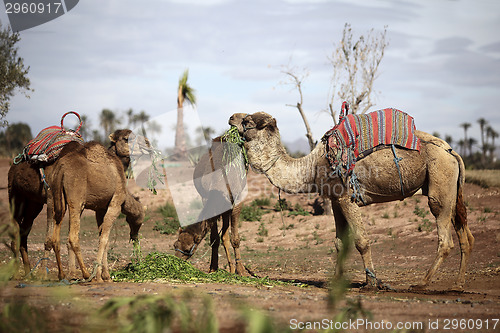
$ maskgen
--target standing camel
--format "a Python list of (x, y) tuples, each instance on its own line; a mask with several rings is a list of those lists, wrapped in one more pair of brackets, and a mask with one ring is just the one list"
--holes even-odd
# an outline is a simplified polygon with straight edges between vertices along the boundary
[[(56, 257), (59, 272), (58, 276), (61, 280), (65, 275), (63, 271), (60, 256), (60, 226), (67, 208), (69, 212), (69, 233), (68, 240), (78, 262), (83, 275), (87, 279), (90, 275), (83, 262), (79, 242), (80, 216), (84, 209), (90, 209), (95, 211), (99, 232), (99, 243), (96, 264), (96, 281), (111, 280), (107, 260), (107, 247), (112, 224), (122, 210), (127, 210), (127, 221), (130, 227), (130, 236), (133, 241), (138, 240), (138, 234), (144, 215), (142, 205), (130, 195), (126, 187), (125, 172), (121, 161), (116, 155), (97, 142), (90, 142), (85, 144), (83, 148), (73, 151), (58, 159), (54, 164), (52, 173), (48, 177), (48, 182), (52, 188), (53, 204), (55, 225), (51, 241)], [(113, 133), (109, 139), (115, 143), (110, 150), (119, 149)], [(125, 155), (131, 156), (129, 150)], [(125, 133), (132, 134), (127, 129)], [(128, 149), (128, 144), (122, 146)]]
[[(218, 271), (218, 251), (220, 240), (217, 230), (217, 221), (221, 216), (222, 220), (221, 236), (229, 267), (230, 272), (243, 275), (244, 267), (241, 262), (241, 256), (239, 248), (240, 240), (238, 229), (239, 220), (242, 204), (238, 199), (246, 184), (246, 171), (243, 164), (229, 165), (223, 160), (225, 146), (231, 144), (222, 141), (221, 137), (213, 139), (211, 149), (201, 157), (199, 162), (196, 166), (193, 175), (194, 184), (203, 201), (204, 206), (199, 218), (200, 222), (188, 226), (180, 230), (178, 240), (174, 243), (175, 253), (178, 258), (188, 259), (193, 255), (197, 247), (204, 238), (209, 229), (211, 230), (210, 240), (212, 248), (212, 253), (209, 272)], [(235, 266), (232, 262), (229, 247), (231, 243), (235, 256)], [(232, 207), (220, 214), (221, 207)], [(229, 226), (231, 226), (231, 234), (229, 239)]]
[[(10, 168), (8, 174), (8, 192), (11, 212), (16, 225), (18, 226), (20, 238), (19, 250), (24, 266), (25, 274), (29, 273), (31, 268), (28, 255), (28, 251), (27, 240), (33, 224), (34, 219), (38, 216), (47, 200), (47, 192), (44, 185), (39, 167), (26, 161), (17, 164), (13, 164)], [(108, 150), (117, 156), (121, 160), (126, 170), (130, 162), (130, 153), (128, 143), (132, 132), (128, 129), (124, 130), (118, 130), (110, 135), (111, 144)], [(142, 221), (141, 214), (142, 207), (130, 193), (127, 193), (127, 199), (122, 208), (122, 212), (127, 216), (127, 221), (131, 229), (137, 228), (133, 225)], [(49, 195), (48, 212), (47, 237), (45, 243), (45, 257), (48, 257), (48, 252), (53, 248), (52, 241), (53, 226), (52, 213), (52, 197)], [(82, 146), (75, 142), (71, 142), (60, 152), (59, 159), (68, 153), (81, 148)], [(54, 169), (54, 163), (44, 167), (44, 173), (48, 179)], [(73, 252), (69, 250), (70, 258), (70, 271), (74, 274), (74, 259)], [(16, 258), (18, 253), (16, 249), (18, 245), (13, 242), (12, 249)]]
[[(464, 180), (464, 165), (460, 156), (444, 141), (424, 132), (415, 131), (422, 144), (419, 151), (396, 148), (397, 156), (402, 157), (399, 163), (399, 172), (394, 162), (394, 156), (390, 149), (377, 150), (356, 162), (354, 170), (363, 191), (364, 203), (357, 203), (352, 200), (352, 189), (344, 184), (340, 178), (333, 174), (325, 154), (325, 144), (320, 142), (309, 155), (296, 159), (288, 156), (280, 140), (280, 135), (274, 118), (262, 111), (249, 115), (235, 114), (229, 119), (229, 124), (237, 127), (244, 139), (249, 162), (253, 169), (266, 175), (272, 184), (288, 193), (309, 193), (314, 192), (329, 196), (333, 205), (336, 228), (336, 246), (338, 254), (342, 249), (342, 241), (347, 242), (349, 228), (356, 247), (362, 258), (366, 274), (367, 287), (374, 287), (378, 285), (372, 260), (370, 244), (361, 215), (359, 206), (374, 203), (401, 200), (414, 194), (420, 189), (428, 198), (429, 207), (437, 222), (438, 242), (437, 255), (419, 287), (425, 288), (442, 262), (448, 255), (453, 247), (451, 228), (453, 224), (458, 236), (461, 252), (461, 262), (455, 289), (464, 290), (466, 266), (474, 243), (474, 239), (467, 225), (466, 210), (462, 195)], [(342, 274), (342, 263), (337, 259), (336, 274)], [(400, 180), (399, 173), (403, 176)]]

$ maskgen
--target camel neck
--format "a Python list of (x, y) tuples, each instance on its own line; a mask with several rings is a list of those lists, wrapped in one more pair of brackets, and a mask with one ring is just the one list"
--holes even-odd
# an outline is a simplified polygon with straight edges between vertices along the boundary
[(265, 173), (271, 183), (287, 193), (305, 193), (316, 192), (314, 184), (316, 179), (319, 165), (318, 160), (322, 155), (324, 150), (321, 143), (309, 154), (300, 158), (295, 158), (291, 157), (284, 152), (280, 155), (276, 159), (270, 167)]

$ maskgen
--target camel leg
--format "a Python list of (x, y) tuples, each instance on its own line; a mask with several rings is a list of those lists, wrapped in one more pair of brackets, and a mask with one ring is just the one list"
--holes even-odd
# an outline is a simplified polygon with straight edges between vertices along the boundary
[[(432, 213), (436, 218), (438, 241), (438, 245), (437, 254), (430, 268), (424, 278), (421, 285), (413, 287), (418, 287), (422, 288), (427, 286), (435, 273), (441, 264), (449, 254), (454, 246), (451, 233), (452, 205), (450, 202), (441, 201), (432, 195), (431, 191), (429, 191), (429, 206)], [(453, 191), (453, 188), (448, 191)]]
[(474, 244), (474, 239), (467, 225), (458, 225), (454, 215), (457, 208), (455, 205), (463, 205), (463, 202), (457, 201), (455, 196), (450, 196), (449, 193), (456, 193), (456, 187), (453, 187), (444, 193), (431, 189), (429, 191), (429, 206), (432, 213), (436, 218), (438, 237), (438, 248), (436, 257), (431, 267), (425, 276), (420, 287), (424, 287), (428, 285), (436, 271), (454, 247), (451, 231), (451, 225), (453, 224), (455, 228), (459, 242), (461, 251), (461, 258), (460, 267), (457, 280), (453, 289), (459, 290), (463, 290), (465, 282), (465, 276), (467, 264)]
[(220, 243), (220, 239), (218, 234), (217, 221), (218, 217), (216, 217), (211, 219), (211, 228), (210, 241), (212, 249), (212, 252), (210, 266), (209, 272), (214, 272), (218, 270), (218, 250)]
[(461, 251), (461, 259), (458, 277), (456, 282), (455, 289), (459, 290), (463, 290), (465, 283), (465, 277), (466, 269), (474, 243), (474, 238), (471, 233), (467, 225), (455, 229), (458, 237)]
[(79, 204), (75, 205), (73, 203), (69, 203), (69, 231), (68, 240), (79, 264), (82, 274), (84, 279), (89, 279), (90, 275), (84, 263), (82, 255), (79, 241), (80, 223), (81, 214), (83, 211), (83, 200)]
[(78, 274), (78, 272), (76, 266), (76, 258), (74, 253), (72, 249), (70, 244), (68, 242), (67, 246), (68, 254), (68, 258), (69, 276), (72, 278), (77, 276)]
[[(30, 263), (28, 255), (28, 244), (27, 246), (28, 237), (32, 227), (34, 219), (38, 216), (43, 207), (43, 202), (42, 204), (35, 202), (25, 201), (23, 207), (16, 206), (16, 211), (22, 212), (22, 214), (16, 214), (15, 219), (17, 223), (20, 244), (18, 249), (22, 259), (25, 271), (25, 275), (28, 275), (30, 273), (31, 269)], [(17, 246), (16, 242), (13, 242), (12, 246), (13, 252), (14, 250), (17, 258), (17, 249), (16, 251)]]
[(357, 204), (351, 201), (350, 197), (346, 196), (339, 198), (338, 203), (350, 229), (352, 231), (352, 235), (356, 248), (361, 255), (366, 275), (366, 279), (367, 287), (372, 288), (377, 288), (378, 282), (375, 276), (375, 272), (372, 260), (370, 242), (367, 236), (360, 212), (360, 210)]
[(229, 230), (230, 216), (230, 212), (226, 212), (222, 214), (222, 220), (223, 222), (221, 232), (221, 236), (229, 268), (230, 273), (234, 274), (235, 272), (235, 265), (232, 263), (230, 251), (230, 245), (231, 245), (230, 241)]
[[(445, 173), (447, 174), (440, 173), (432, 166), (429, 171), (431, 177), (429, 182), (428, 201), (428, 205), (432, 214), (436, 219), (438, 242), (437, 254), (431, 266), (423, 279), (421, 285), (413, 287), (426, 287), (441, 264), (449, 254), (454, 246), (451, 231), (452, 220), (454, 220), (456, 201), (458, 170), (453, 174)], [(461, 243), (468, 242), (467, 237), (464, 238), (462, 232), (457, 232), (459, 239)], [(437, 176), (432, 177), (433, 174)]]
[(241, 209), (241, 204), (240, 207), (235, 207), (231, 212), (231, 243), (235, 254), (236, 272), (239, 275), (244, 275), (245, 269), (241, 261), (241, 255), (239, 247), (240, 246), (239, 225), (238, 227), (239, 221), (239, 217)]
[(55, 255), (57, 264), (58, 266), (58, 276), (59, 280), (61, 280), (65, 278), (65, 274), (63, 269), (62, 264), (60, 253), (60, 235), (61, 221), (56, 221), (54, 228), (53, 235), (51, 242)]
[(111, 280), (108, 267), (104, 267), (104, 265), (107, 265), (107, 257), (105, 261), (104, 257), (107, 256), (107, 250), (110, 232), (113, 224), (116, 219), (121, 211), (121, 204), (118, 204), (122, 198), (121, 202), (123, 202), (123, 198), (115, 195), (108, 206), (107, 212), (104, 216), (103, 221), (99, 229), (99, 244), (96, 263), (97, 267), (97, 271), (96, 278), (99, 282)]
[(337, 279), (341, 277), (344, 272), (343, 268), (345, 260), (347, 256), (347, 248), (344, 248), (344, 245), (349, 246), (349, 233), (348, 235), (349, 230), (347, 222), (343, 214), (339, 204), (335, 201), (331, 199), (336, 231), (336, 237), (334, 243), (336, 248), (337, 256), (335, 272), (335, 276)]
[[(46, 210), (47, 214), (46, 229), (46, 237), (44, 245), (44, 257), (49, 258), (51, 249), (54, 249), (55, 253), (55, 245), (56, 239), (60, 241), (60, 223), (61, 223), (66, 211), (66, 207), (64, 203), (62, 206), (62, 211), (60, 212), (61, 216), (57, 216), (59, 220), (56, 220), (55, 215), (54, 207), (53, 194), (51, 189), (46, 189)], [(48, 272), (47, 266), (47, 262), (41, 265), (45, 276)], [(62, 266), (60, 266), (60, 262), (58, 262), (59, 276), (64, 275), (62, 272)], [(56, 232), (55, 228), (59, 223), (59, 231)], [(54, 253), (56, 254), (56, 262), (58, 254)], [(60, 250), (60, 243), (58, 247)], [(60, 259), (60, 252), (59, 257)]]

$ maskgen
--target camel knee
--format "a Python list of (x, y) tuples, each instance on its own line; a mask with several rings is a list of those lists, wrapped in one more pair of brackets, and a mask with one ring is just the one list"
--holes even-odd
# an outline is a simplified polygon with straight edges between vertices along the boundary
[(428, 205), (432, 214), (436, 217), (439, 216), (442, 209), (442, 205), (440, 201), (436, 198), (432, 196), (428, 196)]
[(80, 247), (78, 238), (70, 235), (68, 238), (69, 243), (74, 252), (77, 253), (80, 251)]
[(440, 242), (440, 243), (438, 247), (438, 253), (444, 258), (445, 258), (449, 255), (451, 251), (454, 247), (453, 241), (451, 240), (447, 240)]
[(368, 239), (363, 237), (363, 238), (360, 237), (355, 239), (355, 244), (356, 248), (361, 255), (367, 253), (370, 247), (370, 243)]
[(339, 238), (335, 238), (334, 241), (334, 243), (337, 253), (341, 253), (339, 252), (342, 251), (343, 247), (343, 243), (341, 239)]
[(231, 244), (233, 248), (239, 248), (240, 244), (240, 237), (238, 236), (233, 236), (232, 234), (231, 239)]

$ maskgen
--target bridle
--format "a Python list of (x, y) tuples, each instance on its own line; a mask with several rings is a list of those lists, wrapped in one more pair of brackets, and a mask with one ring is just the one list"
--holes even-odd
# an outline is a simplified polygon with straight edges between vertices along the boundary
[(177, 248), (175, 248), (175, 250), (180, 252), (181, 253), (189, 257), (191, 257), (193, 255), (196, 248), (198, 244), (194, 243), (190, 250), (188, 251), (190, 252), (187, 252)]
[(250, 116), (250, 114), (246, 114), (242, 121), (243, 133), (244, 133), (248, 130), (257, 128), (256, 127), (256, 126), (251, 127), (247, 127), (244, 123), (243, 125), (243, 122), (248, 116)]

